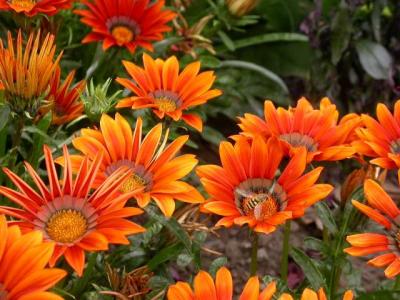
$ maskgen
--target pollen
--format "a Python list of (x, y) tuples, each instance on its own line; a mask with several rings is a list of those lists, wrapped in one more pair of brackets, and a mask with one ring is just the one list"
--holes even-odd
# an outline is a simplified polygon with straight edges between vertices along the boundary
[(114, 27), (113, 27), (111, 31), (112, 36), (114, 37), (116, 41), (119, 46), (124, 45), (130, 42), (134, 39), (134, 33), (129, 27), (121, 25), (119, 25)]
[(156, 98), (154, 101), (160, 111), (165, 112), (171, 112), (176, 110), (177, 106), (175, 100), (167, 98), (168, 97), (163, 97), (161, 98)]
[(136, 174), (134, 174), (128, 178), (122, 186), (121, 189), (121, 191), (125, 193), (134, 191), (138, 189), (142, 188), (146, 186), (146, 181), (141, 177)]
[(82, 237), (87, 231), (88, 225), (87, 220), (84, 215), (80, 212), (72, 209), (66, 210), (60, 210), (54, 213), (50, 218), (46, 225), (46, 231), (50, 238), (56, 242), (65, 244), (72, 243), (76, 241)]
[(277, 201), (272, 197), (267, 197), (267, 198), (256, 206), (254, 210), (254, 215), (257, 220), (265, 220), (271, 217), (277, 213), (279, 209), (279, 205)]

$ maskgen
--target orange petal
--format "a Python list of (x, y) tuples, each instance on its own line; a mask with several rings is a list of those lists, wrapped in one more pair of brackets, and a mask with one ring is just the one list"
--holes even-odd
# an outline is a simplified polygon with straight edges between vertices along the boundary
[(216, 275), (216, 291), (218, 299), (219, 300), (232, 300), (233, 287), (232, 276), (228, 269), (224, 267), (223, 267), (218, 270), (218, 271)]
[(258, 300), (259, 295), (259, 291), (260, 287), (259, 280), (257, 276), (253, 276), (255, 277), (252, 277), (248, 280), (240, 297), (239, 300)]
[(215, 287), (214, 282), (212, 278), (208, 273), (204, 271), (200, 271), (196, 276), (194, 280), (194, 289), (196, 297), (196, 299), (218, 300)]

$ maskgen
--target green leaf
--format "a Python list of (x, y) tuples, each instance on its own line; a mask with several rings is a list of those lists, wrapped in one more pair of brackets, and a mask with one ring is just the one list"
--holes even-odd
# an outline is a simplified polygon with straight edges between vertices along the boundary
[(290, 251), (290, 255), (294, 260), (302, 269), (306, 277), (310, 283), (310, 284), (314, 290), (317, 290), (322, 287), (326, 288), (325, 287), (326, 284), (322, 275), (320, 271), (317, 267), (314, 261), (304, 253), (304, 252), (297, 248), (292, 248)]
[(187, 251), (191, 252), (192, 247), (192, 243), (190, 238), (188, 234), (175, 219), (171, 218), (172, 219), (167, 219), (163, 216), (160, 215), (155, 212), (153, 208), (149, 207), (145, 209), (145, 210), (150, 217), (151, 218), (165, 226), (171, 233), (175, 235), (175, 236), (185, 247)]
[(202, 68), (210, 68), (212, 69), (217, 68), (221, 65), (221, 61), (217, 58), (211, 55), (201, 55), (199, 59), (201, 63)]
[(190, 255), (186, 253), (181, 253), (183, 254), (179, 254), (177, 258), (177, 265), (182, 268), (183, 268), (189, 265), (193, 260), (193, 256)]
[(352, 22), (349, 9), (347, 5), (340, 8), (336, 14), (332, 22), (331, 50), (331, 59), (333, 64), (336, 65), (340, 60), (345, 50), (348, 48), (352, 32)]
[(210, 264), (209, 269), (209, 273), (214, 277), (218, 270), (222, 267), (228, 264), (228, 259), (225, 257), (218, 257)]
[(393, 60), (390, 54), (385, 47), (380, 44), (374, 42), (369, 40), (362, 40), (356, 43), (356, 49), (362, 66), (365, 71), (373, 78), (379, 80), (387, 80), (391, 78), (391, 72)]
[(331, 210), (325, 202), (319, 202), (315, 204), (315, 207), (317, 211), (317, 213), (324, 225), (329, 231), (331, 234), (335, 234), (338, 230), (337, 225), (334, 218)]
[(289, 90), (287, 86), (283, 80), (276, 74), (269, 70), (261, 66), (254, 63), (244, 61), (234, 60), (226, 60), (221, 63), (221, 67), (225, 67), (240, 68), (249, 70), (257, 72), (275, 83), (287, 94), (289, 93)]
[(234, 43), (231, 39), (226, 33), (222, 31), (218, 31), (218, 34), (225, 46), (231, 51), (235, 51), (235, 45)]
[(237, 49), (252, 46), (266, 43), (281, 42), (308, 42), (308, 37), (302, 34), (294, 33), (267, 33), (269, 34), (265, 34), (239, 40), (234, 41), (234, 45), (235, 49)]
[(304, 247), (307, 249), (313, 250), (321, 252), (323, 251), (324, 246), (323, 242), (319, 239), (309, 236), (304, 239)]
[[(43, 152), (43, 145), (45, 140), (48, 136), (46, 134), (50, 126), (52, 118), (52, 116), (51, 112), (49, 112), (40, 120), (36, 127), (32, 127), (33, 139), (32, 150), (31, 155), (29, 160), (34, 169), (38, 168), (39, 163), (39, 159)], [(29, 132), (29, 127), (28, 130)]]
[(376, 292), (361, 293), (361, 294), (357, 296), (357, 300), (383, 300), (381, 299), (390, 300), (398, 300), (400, 297), (400, 292), (386, 291), (374, 291)]
[(182, 251), (184, 248), (182, 244), (178, 243), (174, 244), (164, 248), (157, 253), (147, 264), (149, 268), (149, 269), (154, 271), (159, 265), (163, 263), (171, 260), (178, 256)]
[(2, 105), (0, 108), (0, 131), (4, 128), (7, 123), (8, 122), (11, 111), (9, 106), (7, 105)]

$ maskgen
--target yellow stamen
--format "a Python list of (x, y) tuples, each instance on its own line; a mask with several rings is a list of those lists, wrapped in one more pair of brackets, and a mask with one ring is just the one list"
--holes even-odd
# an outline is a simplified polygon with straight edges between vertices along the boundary
[(112, 28), (111, 33), (112, 35), (115, 39), (118, 45), (120, 45), (120, 46), (130, 42), (134, 39), (134, 33), (129, 27), (120, 25)]
[(134, 174), (128, 178), (122, 186), (121, 189), (121, 191), (125, 193), (134, 191), (138, 189), (142, 188), (146, 186), (146, 181), (141, 177), (135, 174)]
[(275, 199), (271, 197), (268, 197), (258, 205), (255, 207), (254, 211), (254, 215), (257, 220), (264, 220), (269, 218), (277, 213), (279, 209), (279, 205)]
[(171, 112), (176, 110), (177, 106), (175, 101), (171, 99), (164, 97), (162, 98), (158, 98), (154, 100), (155, 104), (157, 105), (159, 110), (163, 112)]
[(75, 210), (69, 209), (67, 210), (61, 210), (56, 212), (52, 215), (47, 223), (46, 228), (47, 233), (51, 239), (57, 242), (62, 243), (73, 243), (84, 235), (87, 231), (88, 224), (86, 219), (83, 214)]

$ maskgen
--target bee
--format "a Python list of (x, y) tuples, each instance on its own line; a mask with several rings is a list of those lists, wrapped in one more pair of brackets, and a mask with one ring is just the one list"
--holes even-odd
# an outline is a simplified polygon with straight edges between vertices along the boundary
[(262, 208), (262, 204), (268, 199), (270, 199), (273, 192), (275, 186), (275, 182), (273, 182), (272, 186), (269, 188), (267, 192), (260, 192), (258, 193), (250, 190), (240, 189), (236, 189), (236, 193), (240, 196), (237, 200), (237, 206), (241, 209), (244, 214), (248, 215), (252, 213), (254, 211), (258, 211)]

